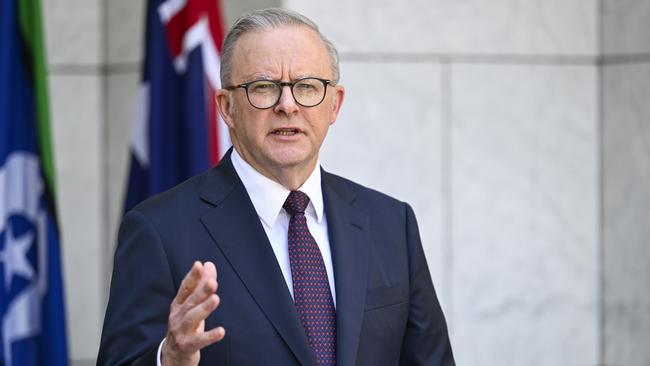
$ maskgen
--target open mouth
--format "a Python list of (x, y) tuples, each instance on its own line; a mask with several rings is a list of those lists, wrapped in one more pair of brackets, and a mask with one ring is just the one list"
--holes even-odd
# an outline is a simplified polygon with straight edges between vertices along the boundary
[(276, 135), (285, 136), (291, 136), (299, 133), (301, 131), (295, 128), (279, 128), (281, 129), (276, 129), (272, 131), (272, 134)]

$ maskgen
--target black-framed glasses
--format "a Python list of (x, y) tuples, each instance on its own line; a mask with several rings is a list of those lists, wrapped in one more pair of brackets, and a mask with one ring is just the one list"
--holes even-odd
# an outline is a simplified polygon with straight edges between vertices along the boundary
[(257, 80), (233, 86), (225, 87), (225, 89), (230, 90), (241, 88), (245, 89), (248, 101), (254, 107), (260, 109), (266, 109), (271, 108), (278, 104), (281, 97), (283, 88), (286, 86), (290, 87), (292, 95), (296, 103), (304, 107), (314, 107), (320, 104), (324, 100), (326, 92), (327, 86), (332, 84), (330, 80), (312, 77), (306, 77), (290, 82), (284, 82), (269, 80)]

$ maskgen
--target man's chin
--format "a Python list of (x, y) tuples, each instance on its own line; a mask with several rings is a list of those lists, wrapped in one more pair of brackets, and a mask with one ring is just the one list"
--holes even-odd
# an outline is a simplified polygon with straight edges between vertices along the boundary
[(312, 169), (316, 159), (303, 152), (298, 153), (289, 153), (277, 154), (272, 157), (271, 161), (274, 166), (279, 169)]

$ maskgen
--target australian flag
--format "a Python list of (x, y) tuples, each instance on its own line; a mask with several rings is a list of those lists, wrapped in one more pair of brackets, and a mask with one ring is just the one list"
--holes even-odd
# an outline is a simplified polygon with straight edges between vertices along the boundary
[(214, 103), (214, 91), (220, 87), (220, 50), (223, 39), (223, 30), (218, 0), (149, 0), (147, 6), (145, 48), (145, 55), (130, 150), (131, 162), (125, 206), (125, 211), (151, 195), (165, 190), (196, 174), (206, 170), (216, 163), (230, 144), (225, 124), (219, 120)]
[(39, 0), (1, 0), (0, 5), (0, 364), (7, 366), (54, 365), (67, 365), (67, 353), (58, 229), (56, 223), (54, 173), (49, 131), (46, 71), (40, 5)]

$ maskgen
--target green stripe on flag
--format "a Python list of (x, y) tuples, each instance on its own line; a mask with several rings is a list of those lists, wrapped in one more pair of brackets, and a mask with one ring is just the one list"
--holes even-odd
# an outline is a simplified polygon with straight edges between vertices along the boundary
[(44, 172), (46, 184), (52, 195), (52, 200), (56, 195), (55, 176), (50, 129), (49, 124), (49, 108), (45, 50), (43, 37), (42, 24), (41, 8), (39, 0), (18, 0), (18, 17), (19, 25), (22, 35), (29, 57), (28, 61), (32, 63), (28, 66), (33, 79), (35, 94), (35, 102), (37, 109), (37, 119), (38, 141), (39, 145), (41, 162)]

